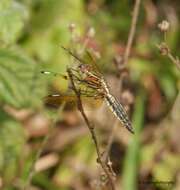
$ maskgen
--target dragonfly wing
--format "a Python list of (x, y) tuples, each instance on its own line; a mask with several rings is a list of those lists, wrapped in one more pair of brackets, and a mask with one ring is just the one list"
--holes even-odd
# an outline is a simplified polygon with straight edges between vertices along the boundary
[(94, 59), (88, 51), (86, 51), (86, 55), (82, 57), (84, 58), (82, 59), (76, 55), (76, 54), (72, 52), (68, 49), (62, 46), (61, 46), (65, 51), (77, 60), (82, 64), (87, 64), (87, 63), (92, 66), (92, 67), (94, 71), (94, 72), (97, 71), (96, 73), (100, 73), (96, 63)]
[(95, 71), (98, 71), (98, 73), (101, 73), (98, 67), (94, 58), (87, 49), (86, 53), (90, 61), (89, 62), (90, 66), (91, 64), (93, 68)]
[[(68, 95), (70, 94), (61, 95), (63, 94), (51, 94), (53, 95), (49, 95), (45, 97), (44, 96), (44, 100), (46, 104), (54, 107), (58, 107), (64, 105), (69, 108), (72, 108), (77, 107), (78, 101), (78, 99), (76, 95), (74, 94)], [(92, 95), (88, 94), (82, 94), (81, 97), (81, 101), (86, 110), (91, 110), (100, 107), (103, 101), (103, 98), (96, 98)]]
[(57, 76), (62, 78), (66, 80), (67, 80), (70, 78), (66, 75), (64, 75), (60, 73), (48, 71), (41, 71), (42, 74), (48, 75)]
[(51, 94), (53, 95), (49, 95), (43, 98), (46, 104), (49, 105), (55, 106), (58, 107), (62, 105), (64, 105), (64, 104), (69, 106), (69, 105), (73, 106), (75, 105), (77, 101), (77, 97), (76, 96), (72, 94), (72, 95), (56, 94)]
[(82, 103), (85, 105), (86, 103), (89, 107), (89, 109), (94, 109), (100, 107), (104, 100), (104, 96), (99, 92), (98, 91), (88, 87), (84, 87), (86, 88), (80, 89)]
[(97, 98), (91, 97), (81, 96), (81, 99), (83, 106), (84, 104), (85, 110), (91, 110), (99, 108), (102, 104), (104, 100), (103, 98)]

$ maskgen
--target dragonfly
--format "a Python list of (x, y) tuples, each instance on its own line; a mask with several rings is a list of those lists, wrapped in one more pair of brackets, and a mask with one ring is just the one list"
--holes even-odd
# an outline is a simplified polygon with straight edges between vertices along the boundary
[[(72, 73), (73, 81), (75, 84), (77, 89), (80, 93), (80, 97), (91, 98), (97, 100), (101, 100), (105, 101), (107, 105), (116, 117), (127, 130), (133, 134), (134, 134), (134, 131), (131, 123), (126, 111), (122, 105), (119, 100), (110, 93), (110, 89), (108, 85), (100, 71), (98, 70), (95, 62), (93, 58), (87, 50), (87, 56), (91, 59), (91, 63), (88, 63), (68, 49), (64, 47), (62, 47), (65, 51), (73, 57), (79, 62), (79, 65), (75, 68), (71, 68)], [(75, 93), (73, 95), (72, 93), (73, 89), (71, 89), (70, 92), (65, 95), (59, 94), (53, 94), (46, 97), (46, 102), (50, 104), (58, 104), (62, 102), (63, 101), (71, 101), (69, 102), (77, 101), (77, 97)], [(65, 80), (69, 80), (69, 76), (67, 75), (63, 75), (58, 73), (54, 73), (47, 71), (41, 71), (41, 73), (46, 74), (53, 74), (56, 76), (60, 76), (64, 78)]]

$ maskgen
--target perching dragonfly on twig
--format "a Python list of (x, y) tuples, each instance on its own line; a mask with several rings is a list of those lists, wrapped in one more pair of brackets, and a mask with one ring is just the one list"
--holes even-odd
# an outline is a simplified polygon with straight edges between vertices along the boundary
[[(66, 48), (62, 47), (65, 51), (76, 59), (79, 63), (78, 67), (76, 68), (71, 68), (73, 76), (73, 80), (76, 85), (77, 89), (80, 91), (80, 95), (83, 97), (90, 98), (98, 100), (105, 100), (108, 106), (114, 115), (120, 120), (121, 124), (127, 128), (127, 130), (134, 134), (134, 131), (130, 121), (126, 112), (121, 103), (112, 95), (111, 94), (108, 86), (103, 76), (98, 70), (94, 60), (88, 52), (87, 53), (90, 59), (91, 59), (90, 63), (88, 63), (76, 55)], [(53, 94), (46, 97), (46, 102), (50, 103), (55, 104), (62, 102), (64, 100), (70, 101), (74, 101), (78, 99), (77, 98), (75, 94), (65, 94), (67, 95), (59, 94)], [(68, 80), (68, 76), (59, 74), (57, 73), (53, 73), (54, 75), (58, 75), (62, 77), (67, 80)], [(47, 71), (43, 71), (41, 73), (46, 74), (50, 74), (52, 73)]]

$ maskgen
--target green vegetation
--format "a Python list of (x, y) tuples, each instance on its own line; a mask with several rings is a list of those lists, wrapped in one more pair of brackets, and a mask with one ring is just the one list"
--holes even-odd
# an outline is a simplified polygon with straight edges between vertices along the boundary
[[(180, 151), (179, 147), (180, 139), (179, 127), (180, 119), (179, 115), (180, 111), (179, 91), (180, 87), (180, 73), (177, 66), (167, 57), (161, 54), (157, 46), (163, 42), (163, 32), (159, 30), (157, 26), (163, 19), (169, 21), (170, 25), (166, 37), (166, 42), (172, 55), (180, 57), (180, 27), (179, 23), (180, 15), (180, 4), (178, 0), (173, 1), (155, 0), (142, 1), (140, 6), (135, 35), (127, 65), (122, 64), (119, 73), (114, 60), (121, 60), (125, 52), (129, 31), (131, 26), (132, 12), (135, 1), (125, 0), (99, 0), (88, 1), (79, 0), (0, 0), (0, 189), (7, 190), (21, 190), (29, 177), (33, 161), (40, 147), (43, 151), (37, 165), (40, 169), (35, 173), (30, 184), (32, 189), (41, 190), (102, 189), (102, 185), (107, 182), (98, 162), (95, 147), (81, 116), (77, 110), (64, 104), (58, 109), (48, 107), (42, 99), (49, 94), (66, 92), (69, 85), (68, 81), (56, 76), (42, 75), (40, 71), (45, 70), (67, 75), (66, 70), (67, 66), (72, 64), (72, 59), (60, 46), (66, 47), (80, 55), (87, 49), (96, 60), (99, 70), (107, 80), (113, 95), (119, 99), (128, 110), (135, 132), (134, 136), (122, 127), (117, 127), (110, 153), (110, 158), (116, 177), (115, 183), (118, 189), (130, 190), (141, 189), (161, 190), (166, 189), (180, 189), (178, 181), (180, 165), (179, 158)], [(87, 110), (87, 116), (94, 125), (96, 135), (101, 146), (102, 154), (116, 120), (103, 104), (99, 109)], [(48, 130), (54, 117), (58, 120), (50, 134)], [(51, 136), (42, 148), (41, 143), (47, 134)], [(121, 93), (116, 90), (122, 84)], [(165, 182), (171, 182), (168, 186)]]

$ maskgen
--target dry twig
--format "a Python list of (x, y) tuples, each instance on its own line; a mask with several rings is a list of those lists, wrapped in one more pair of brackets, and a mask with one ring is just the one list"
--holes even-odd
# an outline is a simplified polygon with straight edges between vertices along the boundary
[(85, 121), (90, 132), (95, 145), (98, 158), (98, 162), (99, 162), (107, 177), (111, 185), (112, 190), (115, 190), (115, 185), (112, 177), (105, 164), (102, 160), (102, 159), (99, 146), (96, 135), (95, 134), (93, 125), (91, 124), (86, 115), (83, 108), (80, 95), (80, 91), (77, 90), (74, 83), (71, 69), (69, 68), (68, 67), (67, 72), (71, 81), (72, 87), (72, 88), (74, 91), (78, 99), (78, 108), (82, 115)]
[(139, 11), (140, 0), (136, 0), (135, 3), (132, 16), (132, 21), (130, 30), (128, 39), (126, 48), (124, 58), (124, 64), (126, 64), (128, 60), (130, 52), (130, 51), (134, 37), (135, 32), (136, 28), (137, 19)]
[(159, 48), (161, 55), (166, 56), (176, 65), (179, 70), (180, 70), (180, 61), (178, 57), (175, 58), (170, 52), (170, 51), (167, 44), (164, 42), (161, 43), (161, 44), (157, 46)]
[(165, 56), (169, 57), (170, 60), (176, 65), (179, 70), (180, 70), (180, 61), (178, 57), (174, 57), (170, 52), (170, 51), (166, 42), (167, 40), (167, 32), (169, 28), (169, 24), (170, 25), (168, 21), (164, 20), (162, 22), (158, 24), (158, 28), (159, 28), (162, 33), (163, 31), (163, 37), (164, 37), (163, 41), (160, 45), (156, 46), (159, 48), (160, 52), (163, 56)]

